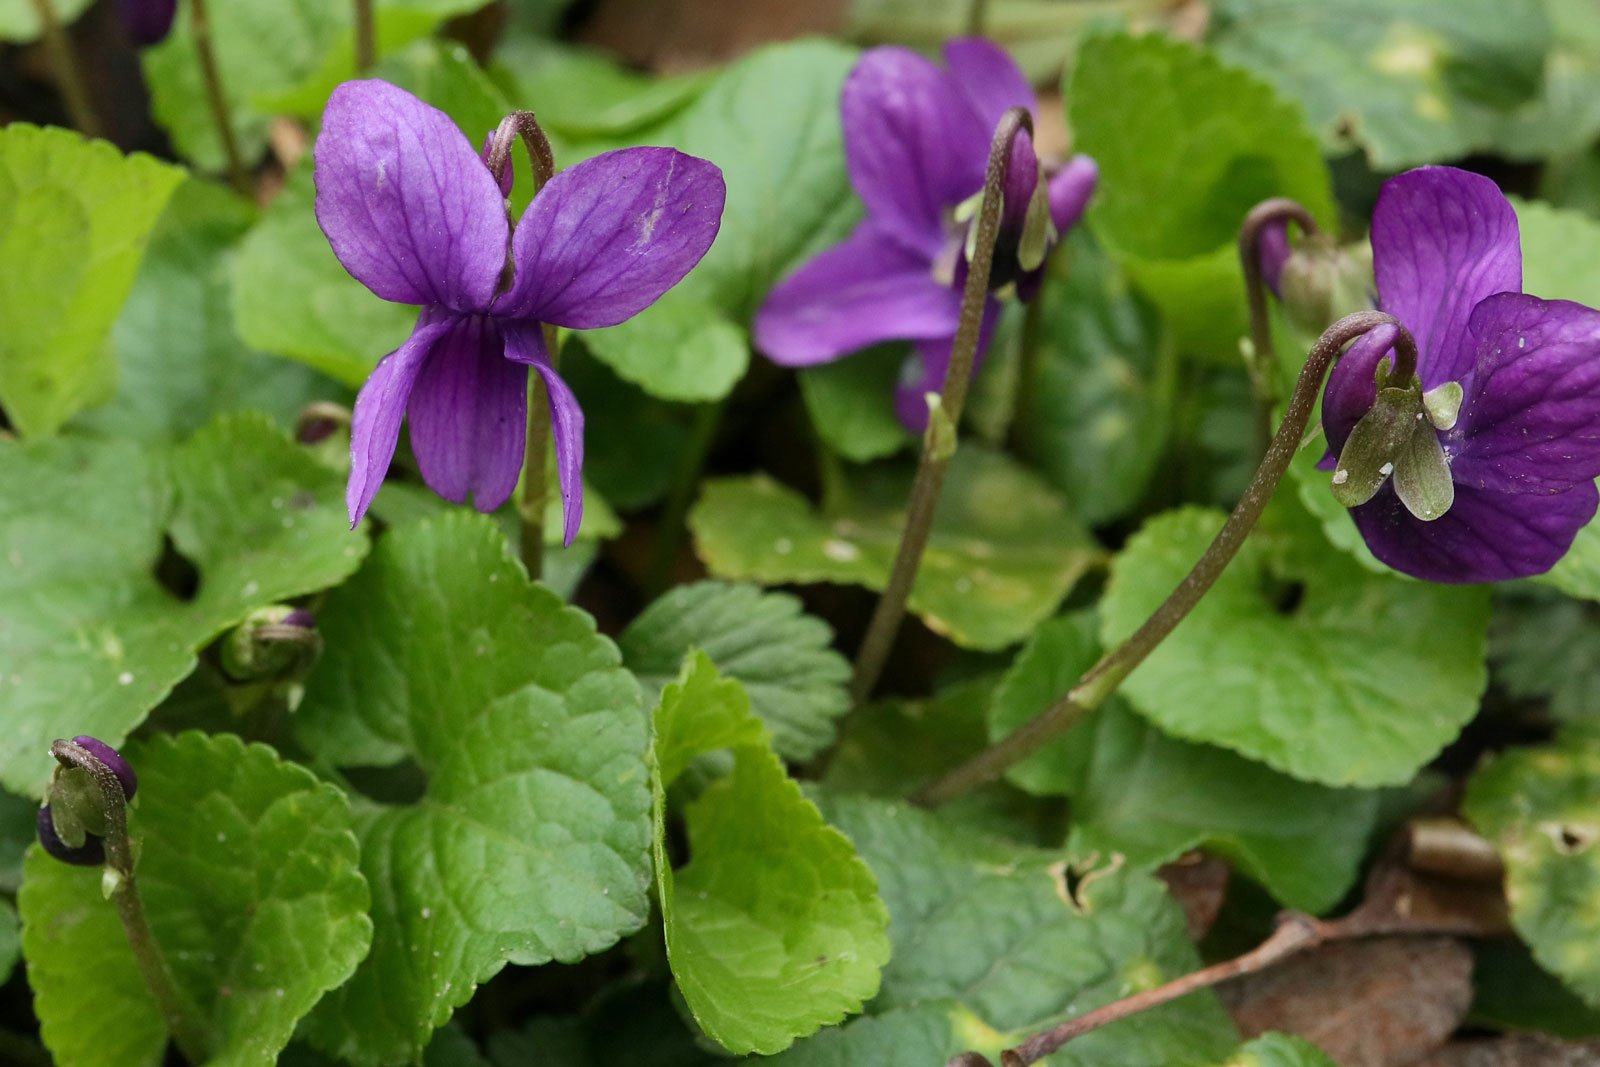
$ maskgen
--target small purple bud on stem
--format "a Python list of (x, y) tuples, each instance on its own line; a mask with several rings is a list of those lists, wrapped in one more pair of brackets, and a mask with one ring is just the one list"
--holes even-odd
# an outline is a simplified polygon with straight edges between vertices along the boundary
[(242, 623), (224, 637), (219, 648), (220, 663), (225, 674), (234, 681), (245, 682), (268, 681), (292, 681), (304, 675), (314, 663), (322, 650), (322, 640), (315, 628), (315, 616), (307, 609), (276, 605), (252, 612)]
[(508, 148), (496, 160), (495, 156), (496, 140), (498, 131), (491, 131), (486, 137), (482, 149), (481, 156), (496, 182), (502, 196), (509, 198), (513, 189), (514, 177), (513, 162)]

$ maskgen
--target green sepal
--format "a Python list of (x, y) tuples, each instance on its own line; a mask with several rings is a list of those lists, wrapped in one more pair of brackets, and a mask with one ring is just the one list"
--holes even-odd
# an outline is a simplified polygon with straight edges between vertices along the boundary
[(1454, 503), (1454, 485), (1443, 449), (1429, 420), (1415, 422), (1415, 429), (1394, 459), (1394, 487), (1402, 503), (1413, 516), (1426, 523), (1442, 517)]
[(105, 823), (102, 797), (98, 785), (88, 772), (79, 767), (59, 768), (53, 778), (47, 798), (55, 833), (65, 845), (74, 849), (83, 847), (86, 834), (104, 835)]
[(1029, 202), (1017, 254), (1019, 266), (1026, 271), (1035, 270), (1042, 265), (1049, 250), (1059, 236), (1051, 218), (1048, 197), (1048, 183), (1042, 180), (1037, 182)]
[(1440, 431), (1448, 431), (1456, 426), (1465, 391), (1459, 382), (1446, 382), (1423, 394), (1423, 403), (1428, 420)]
[(1394, 470), (1396, 458), (1416, 432), (1422, 410), (1421, 387), (1414, 385), (1408, 388), (1384, 387), (1379, 389), (1375, 403), (1356, 425), (1345, 442), (1332, 481), (1333, 496), (1345, 507), (1352, 508), (1368, 502)]

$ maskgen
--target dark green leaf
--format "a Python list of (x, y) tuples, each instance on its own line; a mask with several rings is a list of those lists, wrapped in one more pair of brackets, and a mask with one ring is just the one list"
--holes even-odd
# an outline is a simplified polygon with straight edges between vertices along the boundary
[(315, 1045), (361, 1064), (401, 1061), (420, 1053), (434, 1030), (506, 963), (571, 962), (608, 947), (643, 923), (647, 910), (650, 793), (645, 758), (648, 734), (637, 687), (611, 642), (595, 633), (592, 619), (528, 580), (491, 519), (457, 512), (390, 531), (361, 572), (329, 597), (318, 621), (328, 649), (311, 677), (295, 723), (298, 737), (318, 757), (340, 767), (386, 765), (410, 757), (426, 777), (426, 791), (415, 803), (370, 809), (359, 819), (363, 868), (374, 887), (373, 951), (352, 980), (318, 1007), (307, 1032)]
[[(910, 608), (932, 629), (967, 647), (993, 649), (1017, 642), (1050, 613), (1099, 554), (1064, 502), (1036, 476), (1003, 456), (969, 445), (960, 449), (950, 465), (932, 532), (910, 599)], [(803, 497), (762, 475), (753, 478), (709, 480), (689, 517), (699, 552), (712, 572), (721, 577), (769, 583), (824, 581), (884, 587), (904, 520), (909, 473), (894, 465), (866, 469), (841, 493), (846, 502), (822, 515), (812, 511)]]
[(654, 696), (678, 674), (684, 656), (693, 648), (706, 652), (721, 673), (742, 683), (756, 714), (771, 732), (775, 749), (787, 759), (807, 760), (834, 739), (833, 721), (848, 709), (849, 662), (831, 648), (833, 633), (825, 622), (805, 614), (798, 599), (783, 593), (765, 593), (755, 586), (708, 581), (674, 588), (646, 608), (617, 639), (626, 664)]
[[(1227, 747), (1298, 778), (1334, 785), (1402, 784), (1452, 739), (1475, 712), (1487, 677), (1483, 664), (1488, 613), (1488, 590), (1408, 582), (1372, 574), (1328, 547), (1308, 516), (1281, 498), (1198, 606), (1125, 682), (1121, 691), (1137, 710), (1173, 736)], [(1103, 607), (1102, 637), (1109, 645), (1131, 633), (1192, 567), (1223, 522), (1221, 514), (1186, 508), (1149, 521), (1116, 558)]]

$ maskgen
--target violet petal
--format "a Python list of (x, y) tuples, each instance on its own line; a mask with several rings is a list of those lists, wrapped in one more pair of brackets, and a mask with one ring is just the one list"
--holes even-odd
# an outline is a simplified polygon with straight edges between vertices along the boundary
[(441, 316), (425, 308), (413, 333), (403, 345), (380, 361), (358, 394), (353, 413), (351, 432), (351, 463), (346, 495), (347, 507), (352, 527), (362, 518), (381, 484), (392, 459), (409, 398), (418, 376), (434, 345), (454, 324), (455, 316)]
[(535, 197), (516, 228), (512, 241), (516, 271), (512, 289), (494, 303), (497, 316), (544, 321), (577, 330), (612, 326), (647, 308), (678, 282), (702, 259), (717, 235), (725, 200), (725, 186), (720, 169), (710, 162), (668, 148), (642, 147), (604, 153), (557, 174)]
[[(920, 434), (926, 429), (928, 418), (926, 393), (941, 393), (951, 357), (954, 340), (953, 336), (921, 341), (914, 347), (916, 363), (908, 364), (908, 372), (897, 385), (894, 403), (896, 413), (903, 425), (913, 432)], [(1001, 304), (990, 296), (986, 302), (972, 373), (976, 374), (985, 356), (999, 318)]]
[(1600, 311), (1567, 301), (1546, 301), (1522, 294), (1508, 293), (1489, 297), (1478, 306), (1470, 321), (1479, 357), (1456, 428), (1446, 438), (1463, 438), (1452, 467), (1456, 482), (1509, 493), (1558, 493), (1600, 476)]
[(1330, 457), (1337, 457), (1354, 427), (1373, 406), (1377, 397), (1375, 375), (1379, 361), (1392, 352), (1398, 333), (1397, 327), (1385, 323), (1358, 337), (1340, 357), (1329, 375), (1322, 402), (1322, 420)]
[(1292, 252), (1288, 237), (1288, 219), (1278, 218), (1267, 222), (1258, 232), (1257, 255), (1263, 281), (1275, 297), (1282, 298), (1281, 279), (1284, 267)]
[(845, 81), (841, 103), (847, 166), (852, 184), (864, 202), (872, 219), (931, 261), (945, 244), (945, 211), (982, 190), (993, 128), (985, 128), (957, 89), (951, 76), (917, 53), (902, 47), (879, 47), (864, 53)]
[(571, 546), (582, 524), (583, 496), (581, 474), (584, 456), (584, 416), (575, 396), (552, 366), (538, 324), (512, 324), (506, 331), (506, 358), (534, 368), (543, 378), (549, 398), (552, 436), (563, 503), (564, 527), (564, 545)]
[(806, 366), (830, 361), (883, 340), (949, 337), (957, 326), (961, 296), (957, 290), (934, 279), (925, 258), (903, 247), (868, 220), (844, 242), (811, 259), (772, 290), (753, 323), (754, 345), (780, 366)]
[(1397, 570), (1424, 580), (1447, 583), (1473, 583), (1509, 580), (1546, 572), (1566, 553), (1578, 531), (1594, 516), (1600, 497), (1592, 483), (1583, 483), (1564, 493), (1541, 497), (1484, 490), (1457, 482), (1454, 503), (1442, 517), (1423, 523), (1402, 506), (1391, 485), (1385, 485), (1371, 501), (1350, 510), (1373, 556)]
[(1010, 159), (1002, 189), (1003, 193), (1000, 232), (1015, 241), (1024, 228), (1030, 201), (1038, 184), (1040, 170), (1032, 139), (1026, 130), (1019, 130), (1012, 142)]
[(1036, 96), (1026, 77), (1008, 53), (996, 43), (979, 36), (949, 40), (942, 49), (953, 83), (982, 126), (992, 133), (1006, 110), (1013, 106), (1020, 106), (1032, 112), (1036, 109)]
[(339, 259), (348, 271), (381, 298), (402, 303), (435, 305), (466, 313), (486, 310), (498, 287), (509, 233), (503, 198), (478, 153), (446, 114), (381, 79), (344, 82), (332, 93), (315, 146), (316, 217)]
[(412, 448), (425, 483), (442, 498), (457, 503), (471, 502), (481, 512), (493, 512), (514, 493), (523, 462), (526, 427), (527, 368), (504, 357), (505, 344), (499, 325), (484, 316), (461, 317), (434, 345), (415, 381), (406, 407)]
[(1097, 186), (1099, 173), (1096, 161), (1091, 157), (1080, 154), (1072, 157), (1049, 181), (1048, 191), (1052, 221), (1060, 235), (1064, 236), (1081, 218)]
[(1391, 179), (1382, 186), (1373, 216), (1371, 238), (1380, 308), (1398, 318), (1415, 337), (1419, 352), (1419, 371), (1425, 390), (1463, 377), (1472, 369), (1476, 352), (1468, 333), (1470, 314), (1480, 301), (1499, 292), (1521, 292), (1521, 255), (1516, 214), (1496, 185), (1489, 179), (1456, 168), (1435, 166), (1410, 170)]
[(138, 785), (137, 775), (131, 766), (116, 749), (95, 737), (84, 735), (73, 737), (72, 741), (87, 751), (115, 774), (124, 791), (125, 799), (132, 800), (137, 791)]
[(65, 843), (56, 832), (50, 807), (46, 805), (39, 807), (36, 826), (38, 839), (47, 854), (60, 861), (79, 866), (101, 866), (105, 861), (104, 841), (101, 837), (91, 834), (86, 835), (83, 846), (73, 848)]

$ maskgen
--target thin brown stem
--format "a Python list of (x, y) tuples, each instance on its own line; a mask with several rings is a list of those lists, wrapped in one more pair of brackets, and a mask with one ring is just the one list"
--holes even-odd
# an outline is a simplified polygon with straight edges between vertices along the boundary
[(1275, 931), (1265, 942), (1243, 955), (1208, 967), (1159, 986), (1111, 1003), (1065, 1022), (1052, 1029), (1033, 1036), (1014, 1048), (1006, 1050), (1001, 1055), (1001, 1067), (1026, 1067), (1048, 1056), (1070, 1040), (1101, 1027), (1243, 975), (1259, 972), (1316, 945), (1341, 936), (1341, 927), (1337, 922), (1329, 923), (1298, 913), (1287, 913), (1281, 917)]
[(43, 38), (56, 72), (58, 87), (71, 122), (79, 131), (90, 137), (103, 137), (103, 127), (92, 104), (92, 98), (74, 45), (68, 32), (59, 19), (52, 0), (32, 0), (40, 24)]
[(376, 40), (374, 6), (373, 0), (355, 0), (355, 60), (357, 73), (364, 73), (370, 70), (376, 62)]
[(254, 190), (235, 135), (219, 68), (212, 42), (210, 24), (205, 0), (191, 0), (191, 32), (209, 107), (222, 147), (231, 183), (245, 197), (254, 199)]
[(50, 751), (62, 766), (79, 768), (88, 773), (100, 791), (105, 827), (106, 866), (115, 882), (110, 894), (119, 914), (132, 953), (148, 990), (181, 1054), (192, 1064), (203, 1064), (207, 1058), (207, 1032), (195, 1007), (177, 987), (147, 919), (137, 887), (134, 853), (127, 825), (127, 799), (118, 776), (90, 751), (71, 741), (56, 740)]
[(861, 706), (876, 685), (905, 614), (906, 606), (929, 536), (947, 466), (955, 447), (951, 435), (959, 424), (979, 343), (1002, 207), (1002, 196), (1014, 139), (1021, 130), (1032, 134), (1032, 120), (1025, 108), (1013, 107), (1002, 116), (992, 140), (973, 253), (963, 291), (959, 322), (940, 396), (940, 410), (931, 414), (910, 494), (905, 524), (887, 585), (878, 601), (857, 656), (851, 684), (852, 706)]
[(1260, 242), (1264, 230), (1272, 223), (1294, 221), (1308, 237), (1319, 236), (1321, 231), (1309, 210), (1297, 202), (1287, 198), (1272, 198), (1258, 204), (1248, 212), (1241, 226), (1238, 244), (1248, 306), (1251, 348), (1247, 365), (1252, 384), (1257, 448), (1258, 454), (1264, 454), (1271, 439), (1273, 410), (1277, 401), (1277, 363), (1271, 334), (1266, 285), (1262, 270)]
[(1300, 374), (1283, 419), (1250, 485), (1202, 557), (1142, 626), (1087, 671), (1073, 689), (1014, 732), (947, 773), (913, 796), (914, 803), (934, 807), (1000, 776), (1004, 771), (1071, 727), (1108, 697), (1198, 603), (1228, 565), (1257, 521), (1285, 473), (1305, 431), (1325, 375), (1346, 344), (1378, 326), (1391, 325), (1399, 329), (1395, 345), (1395, 378), (1403, 384), (1415, 373), (1416, 347), (1412, 337), (1396, 319), (1381, 312), (1359, 312), (1333, 323), (1313, 347)]

